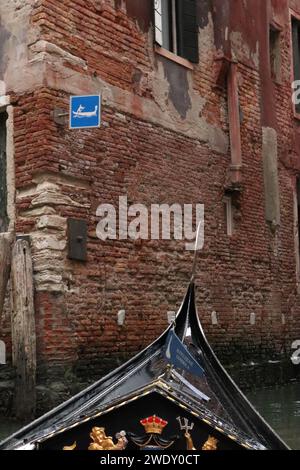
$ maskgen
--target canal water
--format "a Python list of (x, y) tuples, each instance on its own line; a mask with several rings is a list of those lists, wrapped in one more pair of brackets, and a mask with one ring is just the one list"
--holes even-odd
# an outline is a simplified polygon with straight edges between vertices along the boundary
[[(249, 399), (260, 413), (293, 450), (300, 450), (300, 383), (289, 385), (282, 387), (251, 392), (247, 394)], [(4, 438), (17, 430), (21, 425), (11, 420), (0, 417), (0, 441)]]
[(300, 383), (296, 383), (281, 387), (256, 391), (247, 393), (249, 399), (255, 407), (265, 419), (290, 447), (295, 450), (300, 450)]

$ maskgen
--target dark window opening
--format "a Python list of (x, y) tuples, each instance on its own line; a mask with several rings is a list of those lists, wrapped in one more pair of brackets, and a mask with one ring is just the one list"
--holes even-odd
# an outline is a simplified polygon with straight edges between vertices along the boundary
[(272, 79), (276, 81), (280, 81), (281, 77), (281, 50), (280, 45), (281, 35), (280, 31), (271, 26), (270, 29), (269, 39), (270, 55), (270, 66)]
[(6, 152), (7, 132), (6, 128), (7, 114), (2, 112), (0, 115), (0, 232), (6, 232), (8, 228), (7, 200), (7, 169)]
[[(294, 77), (294, 81), (300, 80), (300, 21), (293, 17), (292, 22), (292, 30), (293, 52), (293, 61)], [(300, 103), (296, 103), (295, 106), (295, 111), (300, 114)]]
[(157, 44), (173, 53), (182, 57), (194, 63), (198, 63), (199, 59), (198, 31), (197, 18), (197, 4), (196, 0), (154, 0), (155, 29), (155, 40)]

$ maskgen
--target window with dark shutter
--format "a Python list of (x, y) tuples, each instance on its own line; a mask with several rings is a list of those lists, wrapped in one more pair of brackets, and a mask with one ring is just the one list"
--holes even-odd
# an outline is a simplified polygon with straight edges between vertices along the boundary
[[(294, 81), (300, 80), (300, 21), (293, 17), (292, 22), (292, 29), (293, 51), (293, 59), (294, 77)], [(295, 111), (300, 114), (300, 104), (295, 104)]]
[(177, 2), (178, 8), (177, 12), (178, 32), (178, 54), (185, 58), (194, 63), (198, 63), (199, 59), (198, 38), (197, 11), (196, 0), (181, 0)]
[(197, 0), (154, 0), (155, 41), (161, 47), (194, 63), (198, 63), (199, 59), (198, 34), (197, 15)]

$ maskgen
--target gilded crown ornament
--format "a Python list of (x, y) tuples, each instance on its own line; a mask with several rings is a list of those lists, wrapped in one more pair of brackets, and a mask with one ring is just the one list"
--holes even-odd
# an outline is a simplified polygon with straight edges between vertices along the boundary
[(144, 419), (140, 421), (140, 424), (145, 428), (145, 432), (148, 434), (162, 434), (163, 430), (167, 426), (168, 422), (155, 415), (152, 416)]

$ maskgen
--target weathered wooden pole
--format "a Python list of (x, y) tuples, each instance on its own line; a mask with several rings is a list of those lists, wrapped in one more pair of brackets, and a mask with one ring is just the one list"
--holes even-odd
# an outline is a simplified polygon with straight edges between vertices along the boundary
[(2, 315), (3, 311), (4, 304), (7, 286), (7, 283), (9, 278), (11, 263), (11, 251), (13, 238), (13, 234), (7, 233), (2, 233), (0, 236), (0, 316)]
[(34, 304), (33, 269), (30, 246), (28, 242), (23, 240), (18, 240), (15, 244), (12, 253), (11, 282), (12, 320), (12, 348), (13, 364), (16, 370), (16, 378), (14, 404), (14, 410), (17, 418), (24, 421), (34, 418), (36, 403), (36, 345), (35, 319)]

